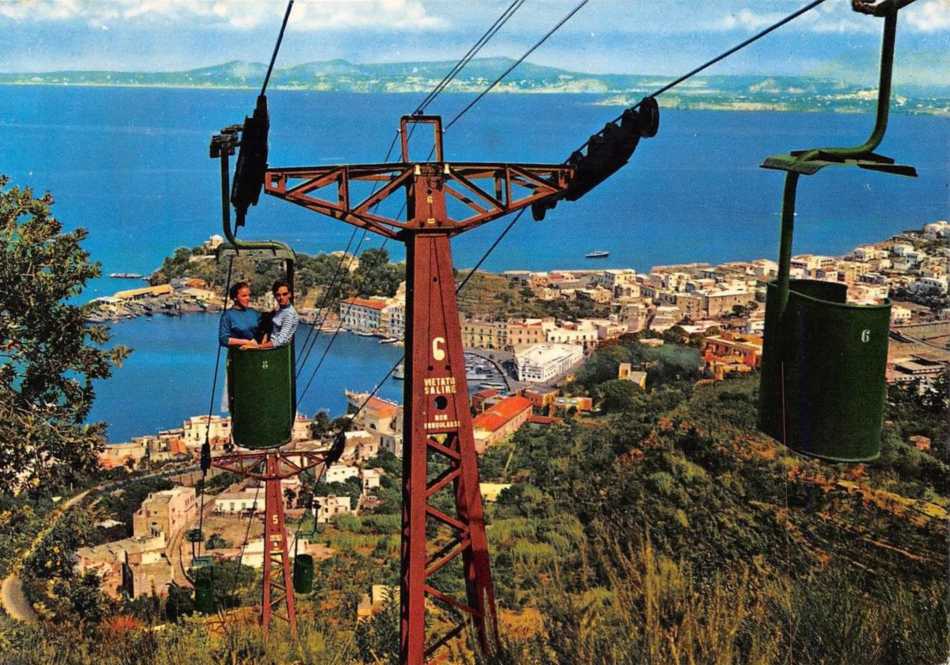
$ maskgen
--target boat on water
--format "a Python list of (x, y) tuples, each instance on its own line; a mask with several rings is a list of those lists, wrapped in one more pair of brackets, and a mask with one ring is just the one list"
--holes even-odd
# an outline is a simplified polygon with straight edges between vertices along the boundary
[(595, 250), (585, 254), (585, 258), (591, 259), (606, 258), (609, 256), (609, 252), (605, 250)]
[(143, 275), (139, 273), (127, 272), (114, 272), (109, 274), (109, 278), (122, 279), (144, 279)]
[(392, 376), (395, 379), (400, 380), (404, 380), (405, 376), (405, 372), (404, 363), (399, 363), (393, 371)]
[(399, 339), (395, 337), (387, 337), (380, 339), (379, 343), (382, 344), (393, 344), (399, 341)]
[(376, 335), (375, 334), (371, 332), (361, 331), (352, 331), (355, 335), (363, 337), (373, 337)]

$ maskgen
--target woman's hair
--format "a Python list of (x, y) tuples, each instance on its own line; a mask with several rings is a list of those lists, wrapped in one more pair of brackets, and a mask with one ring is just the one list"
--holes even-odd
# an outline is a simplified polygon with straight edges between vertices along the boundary
[(286, 287), (290, 292), (291, 290), (288, 281), (284, 279), (278, 279), (273, 283), (271, 291), (275, 298), (278, 290), (282, 287)]
[(250, 289), (250, 285), (246, 282), (243, 281), (233, 284), (229, 292), (231, 300), (236, 300), (238, 294), (241, 289), (246, 288)]

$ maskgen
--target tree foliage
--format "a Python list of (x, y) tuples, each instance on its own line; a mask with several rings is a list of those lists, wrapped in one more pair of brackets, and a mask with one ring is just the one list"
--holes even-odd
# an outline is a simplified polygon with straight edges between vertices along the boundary
[(95, 467), (97, 454), (103, 443), (104, 424), (84, 425), (95, 395), (93, 381), (109, 377), (113, 367), (121, 362), (129, 350), (119, 347), (108, 350), (101, 348), (109, 339), (107, 328), (85, 324), (85, 307), (73, 303), (88, 280), (99, 276), (100, 268), (80, 245), (87, 233), (81, 229), (66, 233), (52, 212), (53, 197), (48, 193), (36, 199), (29, 188), (6, 188), (8, 178), (0, 176), (0, 363), (0, 487), (18, 489), (24, 487), (47, 490), (77, 480)]

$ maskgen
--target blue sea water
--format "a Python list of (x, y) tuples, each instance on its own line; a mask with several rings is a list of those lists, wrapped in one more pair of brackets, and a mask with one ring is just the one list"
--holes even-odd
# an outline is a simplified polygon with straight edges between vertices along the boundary
[[(225, 355), (222, 351), (218, 380), (213, 403), (210, 398), (216, 360), (218, 315), (194, 314), (176, 318), (162, 316), (137, 318), (112, 324), (113, 342), (135, 348), (134, 352), (109, 380), (96, 382), (97, 397), (89, 417), (92, 422), (102, 420), (109, 423), (108, 434), (110, 441), (123, 441), (137, 435), (155, 433), (159, 430), (179, 426), (188, 417), (207, 413), (210, 406), (215, 414), (220, 412), (224, 377)], [(328, 411), (332, 416), (342, 415), (346, 407), (345, 390), (368, 392), (402, 356), (402, 348), (379, 344), (377, 339), (340, 332), (311, 385), (305, 390), (309, 379), (331, 336), (321, 334), (298, 381), (299, 412), (311, 415), (320, 410)], [(377, 392), (380, 397), (402, 402), (402, 382), (390, 378)], [(296, 337), (298, 359), (302, 357), (302, 347), (308, 328), (301, 328)]]
[[(220, 229), (219, 169), (208, 156), (210, 134), (241, 120), (254, 104), (252, 91), (0, 86), (0, 173), (11, 175), (12, 183), (55, 193), (55, 213), (68, 229), (82, 226), (90, 231), (85, 246), (105, 272), (151, 272), (175, 247), (196, 245)], [(584, 265), (583, 254), (596, 248), (611, 251), (597, 266), (646, 268), (677, 262), (776, 258), (782, 174), (758, 168), (767, 154), (823, 145), (848, 145), (862, 143), (874, 120), (864, 115), (663, 110), (659, 135), (642, 143), (630, 164), (577, 203), (562, 202), (541, 224), (524, 217), (484, 265), (487, 270), (572, 268)], [(911, 179), (849, 169), (829, 169), (800, 183), (795, 252), (836, 254), (949, 215), (950, 118), (894, 114), (880, 152), (917, 167), (921, 177)], [(213, 360), (213, 323), (199, 317), (125, 322), (114, 326), (115, 339), (138, 349), (111, 381), (102, 384), (92, 417), (109, 421), (112, 441), (176, 425), (183, 417), (206, 411)], [(420, 95), (270, 92), (272, 166), (293, 166), (382, 161), (400, 116), (414, 108)], [(444, 135), (447, 161), (559, 162), (620, 109), (593, 105), (596, 98), (582, 95), (489, 95)], [(246, 237), (282, 239), (304, 252), (342, 250), (351, 234), (350, 227), (267, 196), (250, 214)], [(367, 389), (388, 367), (384, 350), (371, 340), (350, 337), (353, 355), (340, 354), (341, 336), (331, 355), (335, 376), (354, 380), (347, 387)], [(456, 266), (472, 266), (505, 224), (499, 220), (453, 241)], [(342, 405), (341, 386), (330, 381), (305, 408)], [(449, 118), (470, 99), (465, 95), (442, 95), (431, 110)], [(102, 277), (89, 284), (85, 296), (105, 295), (130, 284)], [(402, 250), (391, 241), (386, 247), (399, 259)], [(377, 247), (381, 240), (370, 236), (362, 247)], [(428, 152), (420, 140), (412, 155)]]

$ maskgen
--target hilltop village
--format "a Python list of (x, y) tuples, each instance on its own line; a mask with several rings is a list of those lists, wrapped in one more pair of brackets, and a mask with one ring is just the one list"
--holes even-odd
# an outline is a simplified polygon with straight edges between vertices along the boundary
[[(644, 274), (631, 269), (556, 270), (544, 272), (508, 271), (499, 275), (480, 275), (471, 296), (461, 301), (463, 340), (477, 453), (484, 455), (523, 428), (541, 429), (601, 412), (613, 397), (609, 391), (591, 388), (590, 376), (603, 368), (601, 355), (620, 342), (644, 351), (611, 366), (610, 383), (620, 382), (648, 392), (674, 353), (679, 370), (703, 383), (755, 372), (761, 360), (765, 281), (775, 278), (776, 263), (766, 260), (718, 265), (698, 264), (659, 266)], [(193, 466), (207, 434), (216, 455), (230, 442), (229, 418), (194, 416), (178, 427), (106, 447), (100, 458), (102, 468), (149, 472), (172, 470), (168, 484), (144, 497), (121, 538), (76, 551), (77, 570), (96, 572), (104, 593), (135, 597), (166, 593), (190, 562), (189, 534), (194, 533), (199, 513)], [(887, 374), (888, 383), (933, 382), (950, 367), (950, 299), (948, 295), (950, 224), (940, 221), (876, 244), (860, 246), (843, 258), (801, 254), (792, 259), (792, 276), (847, 283), (849, 301), (860, 303), (894, 302)], [(284, 482), (283, 494), (289, 519), (310, 525), (296, 531), (294, 549), (323, 560), (334, 556), (332, 543), (317, 536), (320, 527), (398, 506), (397, 484), (403, 441), (402, 405), (375, 397), (355, 392), (347, 392), (348, 415), (331, 422), (331, 414), (297, 415), (290, 451), (327, 451), (338, 428), (346, 429), (344, 455), (318, 483), (297, 477)], [(209, 480), (203, 511), (207, 552), (219, 560), (241, 558), (249, 567), (261, 566), (263, 543), (259, 525), (242, 548), (242, 517), (264, 510), (260, 486), (225, 473)], [(400, 282), (392, 294), (343, 297), (337, 313), (322, 322), (330, 330), (338, 328), (399, 345), (405, 330), (405, 286)], [(99, 301), (110, 317), (148, 305), (159, 312), (186, 303), (203, 311), (221, 307), (221, 301), (200, 277), (178, 276), (167, 282)], [(579, 316), (498, 316), (525, 306), (552, 305)], [(368, 589), (359, 610), (367, 616), (384, 603), (382, 588)], [(491, 503), (513, 483), (482, 483), (484, 498)], [(930, 450), (931, 440), (918, 435), (908, 442), (922, 452)], [(321, 322), (317, 308), (301, 308), (310, 322)], [(205, 246), (210, 253), (219, 240), (213, 237)]]

